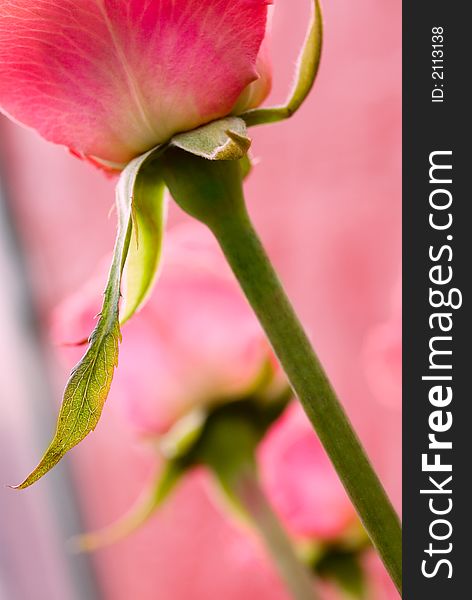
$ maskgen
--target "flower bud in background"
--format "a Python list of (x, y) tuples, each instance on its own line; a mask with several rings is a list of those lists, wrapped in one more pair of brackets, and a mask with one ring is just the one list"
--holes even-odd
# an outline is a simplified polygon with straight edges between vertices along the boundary
[[(249, 308), (210, 233), (198, 224), (189, 223), (175, 228), (166, 238), (160, 282), (148, 304), (135, 318), (124, 326), (122, 332), (124, 340), (119, 365), (108, 403), (117, 403), (124, 408), (128, 418), (141, 434), (149, 436), (165, 433), (175, 422), (196, 408), (227, 399), (242, 396), (254, 386), (272, 356), (270, 348), (256, 319)], [(53, 335), (56, 342), (72, 343), (83, 339), (93, 327), (94, 317), (100, 309), (103, 276), (99, 275), (57, 308), (53, 317)], [(76, 359), (81, 349), (66, 349)]]
[(280, 517), (291, 532), (303, 538), (329, 541), (340, 537), (355, 522), (355, 512), (320, 442), (313, 432), (306, 417), (298, 404), (293, 404), (270, 430), (259, 448), (259, 458), (262, 481), (269, 498)]
[(177, 132), (186, 131), (230, 114), (235, 106), (241, 111), (259, 104), (268, 94), (270, 87), (270, 68), (265, 55), (258, 61), (258, 53), (266, 31), (268, 0), (154, 0), (144, 3), (140, 0), (49, 0), (12, 0), (0, 5), (0, 108), (14, 119), (36, 130), (48, 140), (69, 147), (73, 152), (117, 169), (151, 148), (168, 140)]

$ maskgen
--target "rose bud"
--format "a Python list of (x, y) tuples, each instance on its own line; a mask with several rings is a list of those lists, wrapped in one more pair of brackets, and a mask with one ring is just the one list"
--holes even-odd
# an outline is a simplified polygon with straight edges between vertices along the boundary
[(8, 116), (37, 131), (48, 140), (69, 147), (73, 153), (115, 169), (122, 167), (135, 157), (168, 140), (176, 133), (190, 130), (219, 118), (254, 107), (264, 100), (270, 88), (270, 70), (265, 49), (258, 60), (259, 52), (266, 30), (268, 0), (124, 0), (12, 0), (0, 4), (0, 107)]

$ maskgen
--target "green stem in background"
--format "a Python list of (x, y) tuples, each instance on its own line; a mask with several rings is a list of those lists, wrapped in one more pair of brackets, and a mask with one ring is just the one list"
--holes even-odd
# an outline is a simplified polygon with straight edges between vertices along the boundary
[(214, 233), (230, 265), (269, 339), (293, 389), (303, 406), (355, 507), (374, 545), (377, 549), (397, 589), (401, 591), (402, 568), (401, 525), (393, 507), (342, 407), (295, 313), (250, 221), (245, 205), (242, 188), (240, 166), (236, 161), (208, 161), (176, 149), (165, 152), (159, 167), (174, 198), (184, 210), (207, 225)]
[(261, 538), (275, 567), (294, 600), (316, 600), (315, 587), (315, 579), (308, 567), (298, 557), (289, 537), (278, 520), (263, 492), (259, 483), (256, 458), (258, 444), (282, 407), (268, 406), (264, 407), (251, 397), (219, 407), (208, 416), (200, 437), (188, 456), (191, 464), (205, 465), (213, 475), (220, 490), (232, 508)]
[(317, 600), (314, 577), (306, 566), (300, 561), (290, 540), (261, 489), (255, 469), (247, 468), (233, 483), (232, 490), (236, 498), (255, 529), (259, 534), (281, 577), (294, 600)]

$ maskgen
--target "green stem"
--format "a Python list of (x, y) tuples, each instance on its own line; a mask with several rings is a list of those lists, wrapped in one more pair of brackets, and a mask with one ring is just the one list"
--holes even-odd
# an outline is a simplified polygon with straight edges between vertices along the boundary
[(237, 218), (220, 220), (213, 230), (229, 263), (264, 329), (296, 394), (304, 408), (362, 520), (364, 525), (381, 556), (397, 588), (401, 591), (401, 529), (399, 520), (351, 425), (279, 281), (246, 213)]
[(269, 339), (295, 393), (303, 406), (355, 507), (371, 539), (397, 588), (401, 592), (402, 570), (402, 538), (400, 521), (360, 442), (349, 421), (272, 266), (250, 221), (245, 205), (239, 165), (233, 161), (206, 161), (179, 151), (167, 152), (162, 166), (168, 186), (174, 198), (184, 210), (206, 224), (214, 233), (230, 265)]
[(260, 486), (256, 472), (252, 469), (246, 469), (238, 478), (233, 485), (233, 491), (251, 522), (260, 535), (281, 577), (294, 600), (316, 600), (317, 596), (315, 592), (314, 579), (307, 567), (298, 558), (291, 542), (272, 509)]

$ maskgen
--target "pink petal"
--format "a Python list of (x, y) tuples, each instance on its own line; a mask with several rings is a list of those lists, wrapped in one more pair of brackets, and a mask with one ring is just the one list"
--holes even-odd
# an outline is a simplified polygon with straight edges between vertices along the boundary
[(68, 146), (76, 152), (120, 164), (164, 141), (177, 132), (187, 130), (230, 113), (246, 86), (257, 79), (256, 60), (265, 32), (268, 0), (11, 0), (0, 4), (0, 103), (2, 110), (18, 121), (37, 130), (48, 140)]
[(258, 79), (249, 84), (242, 93), (233, 109), (233, 114), (240, 114), (247, 110), (257, 107), (262, 104), (269, 94), (272, 88), (272, 72), (270, 55), (268, 42), (266, 37), (261, 45), (256, 64), (256, 69), (259, 76)]

